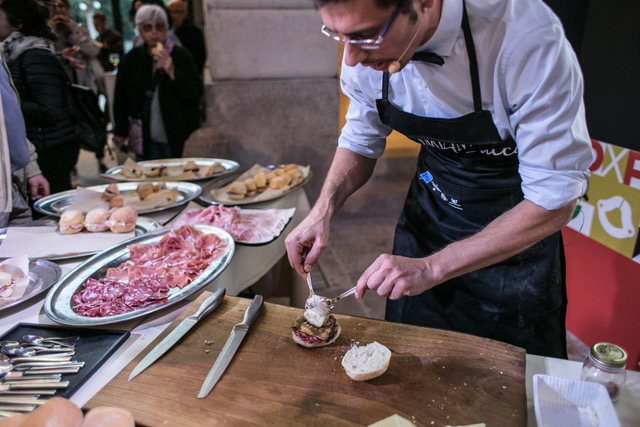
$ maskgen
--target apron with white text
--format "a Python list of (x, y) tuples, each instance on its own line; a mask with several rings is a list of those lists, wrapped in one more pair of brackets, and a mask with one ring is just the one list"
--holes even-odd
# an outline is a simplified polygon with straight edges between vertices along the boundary
[[(384, 73), (382, 98), (376, 101), (381, 121), (421, 145), (416, 174), (412, 182), (396, 228), (393, 254), (415, 258), (427, 256), (449, 244), (478, 232), (497, 217), (523, 200), (516, 145), (512, 138), (502, 141), (489, 111), (482, 109), (476, 54), (465, 7), (462, 24), (469, 60), (473, 91), (474, 112), (460, 117), (449, 119), (421, 117), (402, 111), (388, 100), (389, 73)], [(386, 320), (458, 331), (502, 341), (525, 348), (527, 353), (567, 358), (565, 329), (566, 299), (564, 256), (561, 235), (558, 231), (524, 251), (504, 261), (443, 283), (420, 295), (387, 302)]]

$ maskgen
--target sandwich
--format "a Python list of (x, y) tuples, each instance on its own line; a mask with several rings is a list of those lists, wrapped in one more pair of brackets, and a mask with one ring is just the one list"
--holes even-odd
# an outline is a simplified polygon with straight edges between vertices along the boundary
[(272, 178), (269, 182), (269, 187), (273, 189), (280, 189), (286, 186), (287, 185), (287, 181), (284, 175), (280, 175), (282, 176), (276, 176)]
[(245, 183), (241, 181), (235, 181), (230, 184), (227, 191), (227, 195), (230, 199), (235, 200), (241, 200), (246, 196), (247, 192), (247, 188)]
[(119, 195), (119, 189), (117, 184), (109, 184), (103, 193), (102, 198), (108, 201), (112, 200), (114, 197)]
[(78, 210), (74, 209), (68, 209), (63, 212), (59, 220), (59, 227), (60, 231), (64, 234), (72, 234), (80, 232), (84, 227), (84, 218), (82, 212)]
[(10, 273), (5, 272), (0, 269), (0, 297), (5, 298), (9, 298), (12, 294), (14, 289), (14, 285), (15, 281)]
[(266, 175), (264, 172), (260, 172), (253, 176), (253, 179), (256, 185), (256, 188), (257, 192), (263, 192), (267, 187), (267, 180)]
[(139, 196), (141, 199), (145, 199), (148, 195), (154, 192), (154, 184), (149, 182), (145, 182), (138, 184), (136, 191)]
[(109, 225), (108, 221), (109, 213), (106, 209), (102, 208), (95, 208), (87, 213), (84, 222), (84, 227), (90, 232), (101, 232), (109, 230)]
[(109, 219), (110, 223), (110, 230), (115, 233), (124, 233), (132, 231), (135, 227), (138, 216), (137, 212), (133, 209), (129, 207), (122, 207), (115, 210), (111, 215)]
[(252, 178), (248, 178), (243, 181), (246, 187), (247, 187), (247, 191), (246, 196), (250, 196), (255, 195), (255, 194), (257, 190), (257, 186), (255, 180)]
[(325, 317), (321, 326), (316, 326), (309, 322), (304, 315), (300, 315), (295, 321), (292, 327), (292, 339), (298, 344), (304, 347), (320, 347), (329, 345), (336, 341), (340, 334), (341, 328), (334, 316), (330, 314)]
[(118, 208), (124, 206), (124, 197), (121, 195), (117, 195), (111, 199), (109, 203), (109, 207), (110, 209), (114, 208)]

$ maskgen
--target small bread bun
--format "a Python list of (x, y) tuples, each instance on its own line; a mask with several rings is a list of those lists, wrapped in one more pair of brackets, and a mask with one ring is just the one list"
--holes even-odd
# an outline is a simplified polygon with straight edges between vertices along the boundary
[(284, 168), (278, 167), (280, 168), (277, 168), (273, 171), (276, 176), (280, 176), (284, 174), (285, 172)]
[(195, 162), (191, 160), (189, 160), (184, 164), (183, 168), (185, 172), (190, 171), (197, 171), (199, 168)]
[(102, 198), (108, 201), (112, 200), (115, 196), (119, 195), (119, 189), (117, 184), (109, 184), (103, 193)]
[(83, 214), (79, 210), (73, 209), (68, 209), (63, 212), (60, 218), (59, 223), (59, 227), (61, 232), (65, 234), (72, 234), (80, 232), (84, 227), (84, 219)]
[(243, 181), (245, 185), (247, 188), (247, 196), (250, 196), (255, 194), (257, 189), (257, 186), (253, 178), (248, 178)]
[(110, 231), (117, 233), (124, 233), (132, 231), (135, 227), (138, 215), (136, 211), (129, 207), (122, 207), (115, 210), (111, 215), (109, 219), (110, 223)]
[(342, 359), (342, 364), (348, 376), (354, 380), (359, 381), (366, 381), (377, 377), (381, 375), (387, 370), (391, 357), (391, 351), (385, 346), (375, 341), (365, 346), (354, 346), (346, 352)]
[(271, 179), (269, 183), (269, 187), (273, 189), (280, 189), (284, 187), (287, 183), (286, 178), (282, 176), (277, 176), (272, 179)]
[(146, 177), (151, 178), (157, 177), (160, 176), (162, 169), (161, 167), (157, 167), (153, 166), (155, 167), (149, 167), (145, 168), (143, 172)]
[(270, 183), (272, 179), (276, 177), (278, 175), (274, 174), (276, 173), (272, 171), (268, 173), (267, 172), (266, 177), (267, 183)]
[(244, 182), (239, 181), (235, 181), (231, 183), (227, 191), (228, 198), (235, 200), (239, 200), (244, 198), (247, 192), (247, 188)]
[(87, 213), (84, 222), (84, 226), (88, 231), (93, 232), (101, 232), (109, 230), (109, 226), (108, 221), (109, 213), (106, 209), (102, 208), (95, 208)]
[(296, 170), (294, 169), (299, 169), (297, 164), (291, 163), (284, 166), (284, 170), (287, 171)]
[(154, 184), (149, 182), (143, 182), (138, 185), (136, 191), (140, 198), (144, 199), (155, 190), (153, 188)]
[(81, 427), (135, 427), (135, 421), (133, 415), (128, 411), (122, 408), (114, 407), (106, 407), (96, 407), (88, 411), (84, 417)]
[(176, 202), (177, 200), (177, 196), (176, 192), (173, 191), (168, 189), (164, 189), (157, 192), (150, 193), (147, 197), (144, 198), (145, 201), (154, 200), (158, 198), (159, 197), (161, 197), (165, 199), (167, 204), (171, 204)]
[(286, 172), (292, 176), (292, 178), (290, 184), (291, 186), (296, 185), (301, 182), (304, 178), (302, 171), (300, 169), (296, 168)]
[(61, 397), (52, 397), (34, 411), (30, 413), (15, 415), (5, 419), (0, 424), (4, 427), (14, 426), (27, 427), (52, 426), (82, 427), (83, 413), (73, 402)]
[(124, 199), (122, 195), (117, 195), (119, 196), (116, 196), (110, 201), (109, 206), (110, 209), (114, 208), (118, 208), (124, 206)]
[(265, 172), (261, 172), (253, 176), (253, 179), (259, 192), (264, 190), (267, 186), (267, 180)]
[(126, 204), (128, 205), (132, 204), (139, 203), (141, 200), (139, 196), (133, 196), (128, 199)]

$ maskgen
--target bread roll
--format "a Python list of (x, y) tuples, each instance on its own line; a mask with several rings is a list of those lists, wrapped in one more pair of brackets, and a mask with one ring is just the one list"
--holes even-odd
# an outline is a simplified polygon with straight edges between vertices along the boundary
[(84, 227), (84, 219), (83, 214), (79, 210), (73, 209), (69, 209), (64, 211), (59, 220), (59, 228), (62, 233), (67, 234), (72, 234), (80, 232)]
[(258, 193), (259, 192), (260, 192), (267, 188), (267, 180), (265, 172), (261, 172), (253, 176), (253, 179), (256, 185)]
[(149, 182), (144, 182), (139, 184), (138, 185), (136, 191), (138, 195), (139, 195), (141, 199), (144, 199), (150, 194), (154, 191), (154, 184)]
[(87, 412), (81, 425), (81, 427), (135, 427), (135, 421), (133, 415), (128, 411), (122, 408), (112, 407), (106, 407), (96, 407)]
[(273, 189), (280, 189), (284, 187), (287, 183), (286, 179), (282, 176), (277, 176), (272, 179), (271, 179), (269, 183), (269, 187)]
[(135, 227), (138, 215), (136, 211), (129, 207), (122, 207), (115, 210), (111, 215), (109, 219), (110, 223), (110, 231), (117, 233), (124, 233), (132, 231)]
[(146, 201), (155, 200), (159, 198), (163, 198), (167, 206), (177, 201), (177, 193), (172, 190), (164, 189), (157, 192), (150, 193), (144, 200)]
[(271, 181), (271, 180), (277, 176), (275, 173), (275, 172), (272, 171), (266, 174), (266, 178), (268, 185)]
[(30, 413), (15, 415), (9, 418), (3, 419), (0, 422), (1, 427), (81, 427), (83, 419), (83, 413), (73, 402), (61, 397), (52, 397), (34, 411)]
[(284, 168), (278, 167), (280, 168), (277, 168), (273, 171), (276, 176), (280, 176), (284, 174), (285, 172)]
[(289, 171), (297, 169), (299, 170), (298, 165), (293, 163), (291, 163), (284, 166), (284, 170), (287, 171)]
[(292, 177), (290, 184), (291, 186), (301, 183), (304, 177), (303, 174), (301, 170), (296, 168), (289, 171), (287, 173), (291, 175)]
[(119, 195), (119, 189), (117, 184), (109, 184), (103, 193), (102, 198), (108, 201), (112, 200), (115, 196)]
[(247, 192), (247, 188), (244, 182), (239, 181), (235, 181), (231, 183), (227, 191), (228, 197), (233, 200), (240, 200), (244, 198)]
[(197, 172), (199, 169), (198, 165), (193, 161), (191, 159), (184, 164), (183, 169), (185, 172), (190, 171), (192, 171)]
[(122, 195), (117, 195), (119, 196), (115, 196), (110, 202), (109, 205), (110, 209), (114, 208), (118, 208), (124, 206), (124, 199)]
[(248, 178), (243, 181), (243, 182), (247, 188), (247, 191), (246, 196), (250, 196), (255, 194), (257, 190), (257, 186), (254, 179), (252, 178)]
[(84, 226), (88, 231), (93, 232), (101, 232), (109, 230), (109, 225), (108, 221), (109, 213), (106, 209), (102, 208), (95, 208), (87, 213), (84, 222)]
[(144, 169), (144, 175), (149, 178), (153, 178), (157, 177), (161, 175), (162, 168), (160, 167), (148, 167)]
[(391, 351), (385, 346), (375, 341), (365, 346), (354, 346), (346, 352), (342, 359), (342, 364), (348, 376), (354, 380), (359, 381), (366, 381), (377, 377), (383, 374), (388, 368), (391, 357)]

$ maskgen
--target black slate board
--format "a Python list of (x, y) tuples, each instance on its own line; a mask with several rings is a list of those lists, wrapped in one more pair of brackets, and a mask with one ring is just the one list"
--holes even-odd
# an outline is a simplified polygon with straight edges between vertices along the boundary
[(59, 390), (54, 396), (69, 398), (113, 353), (130, 335), (130, 331), (77, 328), (20, 323), (13, 328), (0, 338), (0, 341), (10, 340), (23, 342), (22, 337), (28, 334), (38, 335), (45, 338), (50, 337), (66, 337), (79, 336), (75, 342), (75, 354), (72, 360), (86, 363), (76, 374), (63, 374), (61, 379), (69, 381), (68, 389)]

